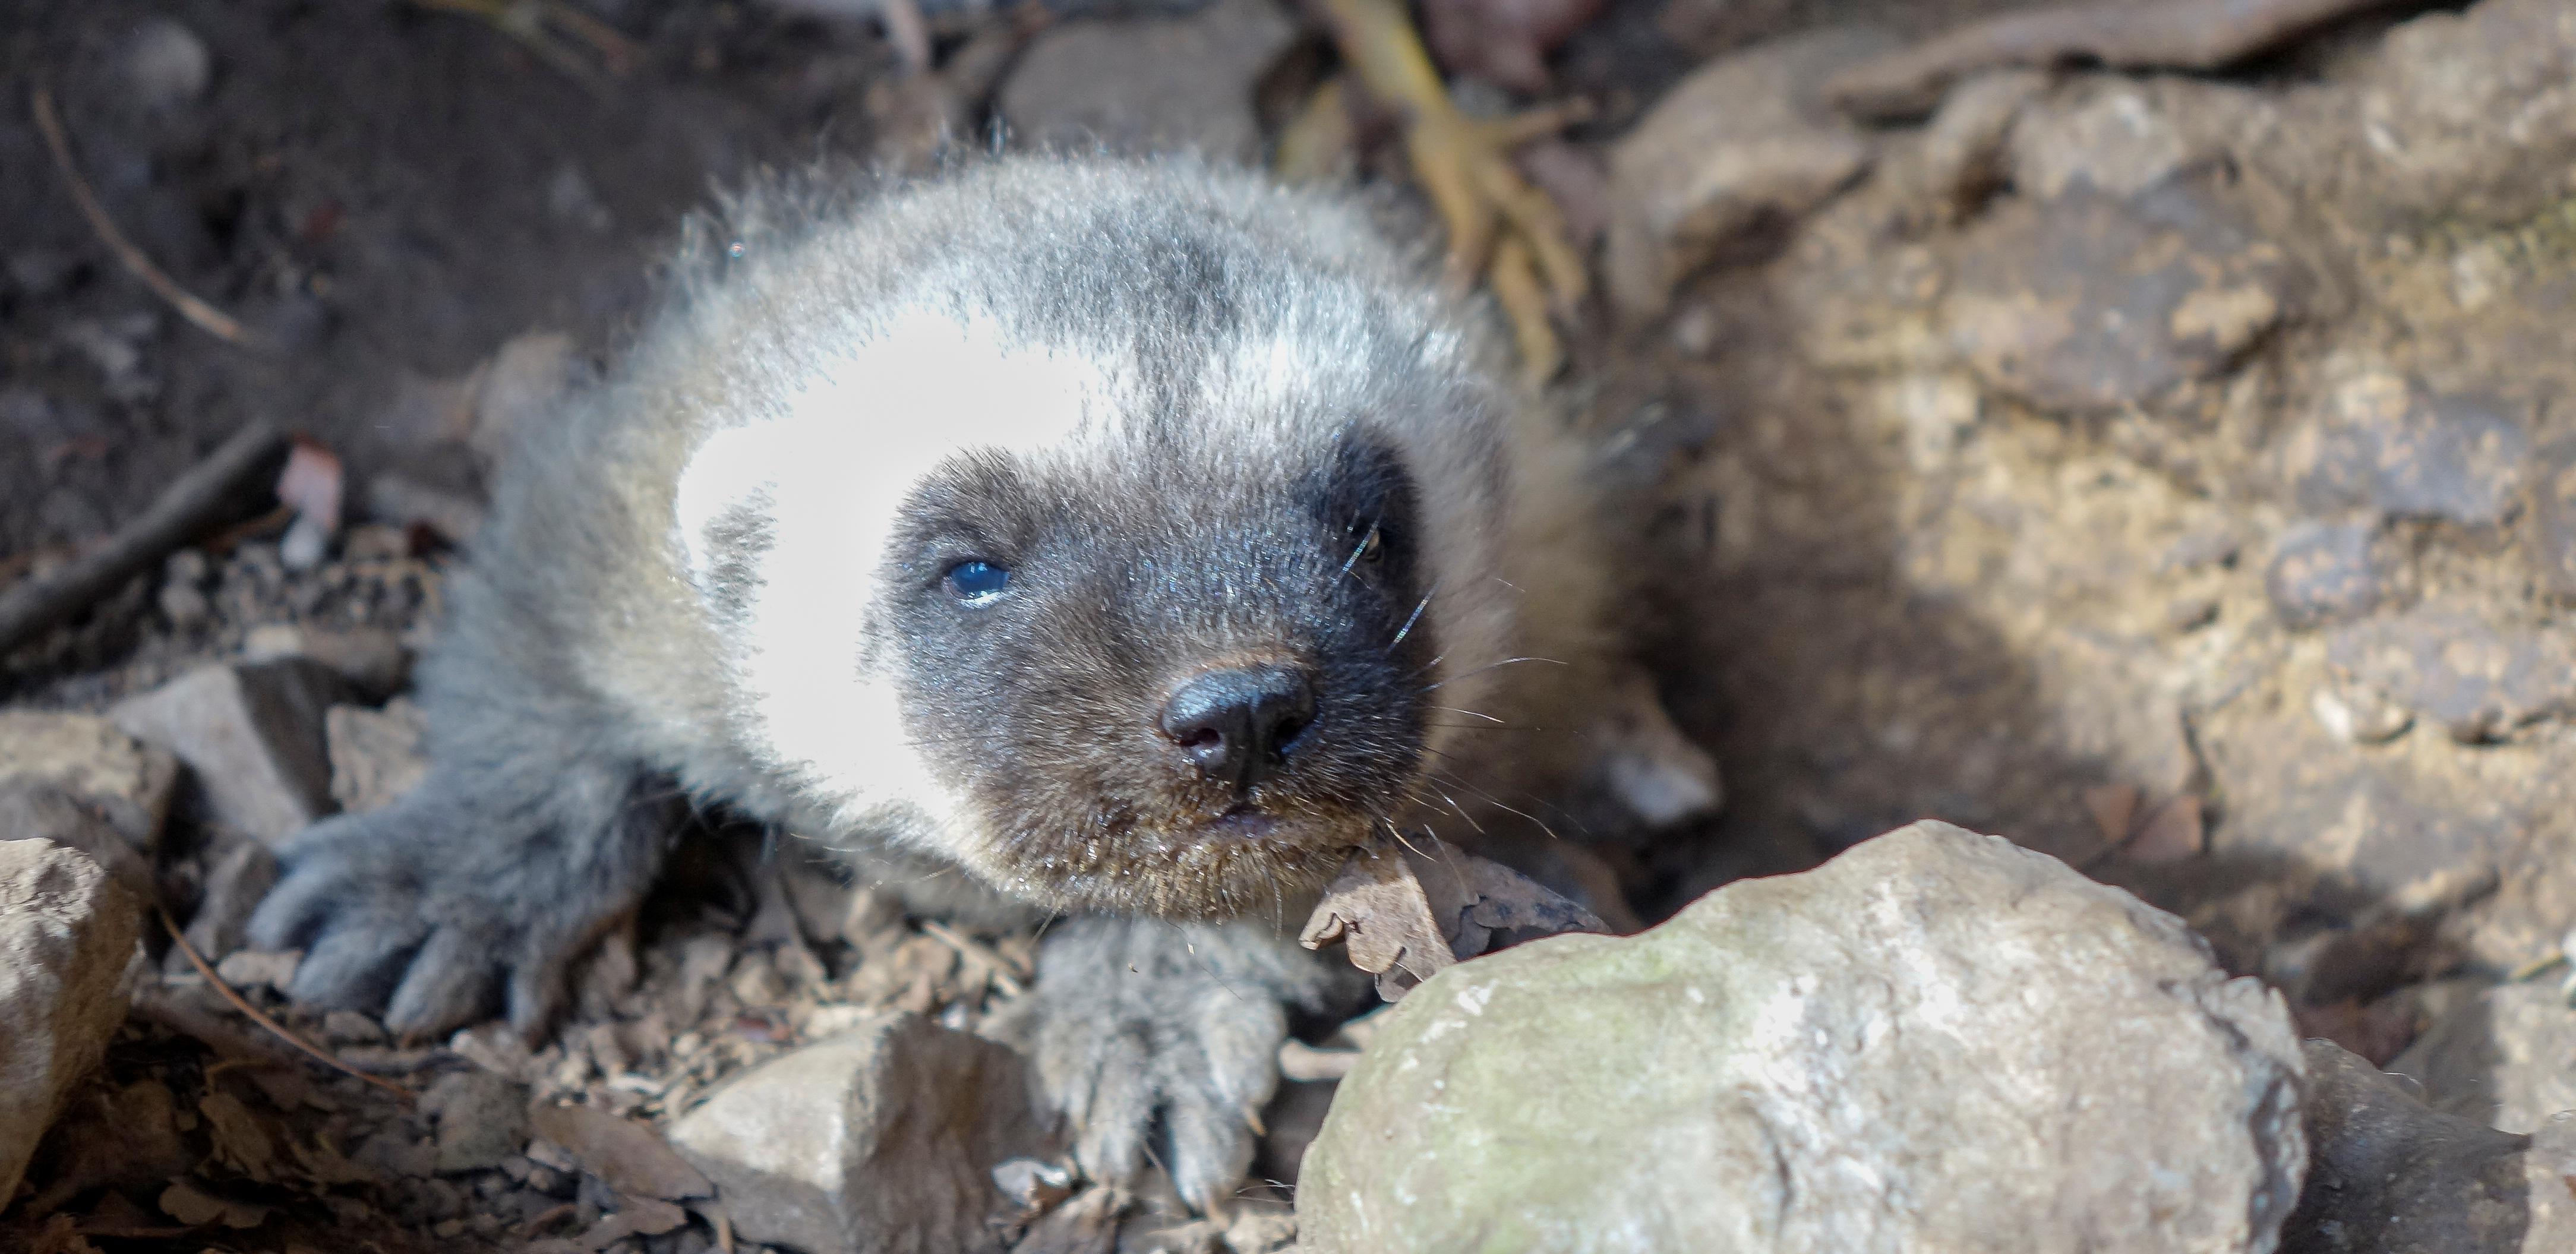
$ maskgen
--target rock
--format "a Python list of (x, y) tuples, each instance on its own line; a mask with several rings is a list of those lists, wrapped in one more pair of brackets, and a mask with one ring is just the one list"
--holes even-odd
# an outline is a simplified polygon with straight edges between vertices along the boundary
[(2323, 93), (2287, 125), (2272, 128), (2276, 146), (2313, 142), (2315, 132), (2342, 133), (2333, 168), (2311, 194), (2368, 227), (2397, 229), (2429, 222), (2507, 225), (2524, 222), (2576, 190), (2576, 64), (2576, 11), (2561, 0), (2485, 0), (2460, 12), (2433, 12), (2397, 26), (2383, 43), (2371, 72), (2349, 90)]
[(2268, 1251), (2294, 1203), (2306, 1156), (2296, 1108), (2300, 1061), (2283, 1000), (2253, 979), (2229, 979), (2179, 921), (2043, 856), (1944, 824), (1923, 822), (1863, 844), (1813, 872), (1729, 884), (1642, 937), (1551, 937), (1444, 970), (1395, 1007), (1340, 1092), (1304, 1164), (1297, 1205), (1303, 1248), (1317, 1253), (1497, 1249)]
[(2327, 660), (2335, 671), (2444, 726), (2455, 739), (2467, 744), (2494, 740), (2535, 721), (2576, 709), (2576, 641), (2545, 629), (2495, 625), (2465, 606), (2427, 603), (2401, 613), (2340, 627), (2327, 638)]
[(2543, 1127), (2552, 1115), (2576, 1109), (2576, 1014), (2556, 981), (2502, 984), (2438, 1020), (2389, 1066), (2423, 1084), (2423, 1100), (2436, 1110), (2507, 1132), (2530, 1133)]
[(125, 42), (122, 52), (123, 72), (137, 102), (149, 110), (165, 111), (189, 104), (203, 95), (212, 80), (212, 58), (203, 40), (185, 26), (170, 18), (154, 17), (139, 23)]
[(315, 661), (343, 679), (366, 701), (383, 701), (408, 686), (412, 655), (398, 634), (385, 628), (367, 627), (336, 631), (289, 624), (262, 624), (244, 635), (243, 658), (253, 663), (300, 657)]
[(1256, 80), (1295, 41), (1296, 25), (1270, 0), (1221, 0), (1191, 16), (1068, 21), (1052, 28), (1029, 45), (997, 96), (998, 109), (1025, 145), (1076, 151), (1102, 149), (1133, 153), (1192, 152), (1228, 162), (1258, 161), (1262, 136), (1253, 110)]
[(422, 742), (427, 728), (419, 708), (407, 699), (396, 699), (380, 710), (353, 705), (335, 705), (326, 712), (326, 741), (331, 773), (330, 793), (344, 811), (355, 813), (374, 810), (392, 802), (427, 776), (430, 764)]
[(2561, 439), (2544, 446), (2533, 459), (2531, 481), (2534, 561), (2544, 590), (2562, 599), (2576, 599), (2576, 439)]
[(190, 767), (221, 821), (266, 841), (280, 841), (330, 811), (330, 774), (324, 738), (324, 711), (344, 694), (342, 681), (318, 663), (298, 658), (252, 664), (202, 667), (149, 692), (122, 701), (109, 712), (117, 726), (136, 738), (169, 750)]
[(2502, 521), (2518, 500), (2530, 443), (2519, 425), (2489, 398), (2430, 394), (2393, 374), (2371, 370), (2337, 386), (2321, 419), (2298, 429), (2284, 445), (2284, 463), (2300, 506), (2316, 512), (2363, 506), (2391, 515), (2447, 519), (2469, 526), (2492, 526)]
[(492, 1169), (521, 1151), (529, 1141), (529, 1089), (510, 1080), (480, 1068), (441, 1076), (422, 1097), (421, 1110), (436, 1120), (436, 1172), (447, 1173)]
[(0, 711), (0, 788), (33, 784), (61, 790), (102, 817), (136, 850), (147, 854), (156, 848), (177, 779), (177, 761), (167, 752), (141, 743), (117, 729), (108, 719), (88, 714)]
[(1750, 230), (1794, 222), (1854, 181), (1871, 164), (1873, 144), (1855, 125), (1823, 105), (1815, 88), (1830, 71), (1887, 50), (1894, 41), (1882, 31), (1828, 29), (1757, 46), (1710, 63), (1683, 80), (1611, 151), (1611, 208), (1605, 269), (1610, 292), (1624, 314), (1641, 320), (1662, 313), (1676, 284)]
[(90, 858), (139, 901), (150, 900), (155, 892), (152, 860), (136, 849), (92, 810), (62, 790), (41, 786), (0, 786), (0, 840), (44, 840), (78, 851)]
[(2265, 590), (2277, 616), (2292, 628), (2309, 628), (2356, 619), (2377, 608), (2389, 595), (2390, 574), (2373, 550), (2378, 528), (2368, 521), (2321, 522), (2308, 520), (2286, 528), (2277, 544), (2274, 559), (2265, 574)]
[(2046, 412), (2101, 413), (2147, 404), (2184, 384), (2217, 376), (2295, 311), (2305, 280), (2283, 249), (2259, 237), (2199, 178), (2177, 178), (2125, 199), (2074, 182), (2053, 202), (2016, 198), (1999, 205), (1966, 232), (1946, 317), (1950, 337), (1985, 384)]
[(741, 1238), (821, 1254), (906, 1250), (997, 1250), (1002, 1247), (984, 1222), (1002, 1202), (989, 1173), (1007, 1158), (1050, 1154), (1049, 1136), (1029, 1101), (1025, 1063), (1006, 1047), (903, 1013), (885, 1013), (855, 1030), (782, 1056), (728, 1083), (670, 1129), (673, 1147), (714, 1182)]
[(2576, 1163), (2559, 1161), (2576, 1148), (2576, 1126), (2563, 1129), (2564, 1145), (2499, 1132), (2470, 1120), (2429, 1109), (2361, 1058), (2323, 1040), (2304, 1044), (2307, 1079), (2303, 1105), (2311, 1168), (2296, 1211), (2284, 1229), (2280, 1254), (2556, 1254), (2576, 1247), (2576, 1203), (2567, 1180)]
[(0, 840), (0, 1198), (14, 1197), (31, 1155), (74, 1088), (97, 1063), (127, 1008), (122, 978), (135, 953), (140, 930), (140, 905), (92, 860), (78, 852), (41, 840)]
[(282, 875), (282, 865), (274, 852), (259, 840), (236, 838), (232, 845), (213, 856), (196, 912), (184, 932), (189, 942), (210, 961), (219, 961), (242, 946), (249, 917)]
[(2030, 111), (2022, 116), (2009, 137), (2011, 179), (2017, 190), (2051, 200), (2080, 185), (2121, 199), (2142, 192), (2171, 176), (2194, 156), (2191, 145), (2173, 122), (2162, 115), (2134, 82), (2114, 78), (2074, 107)]

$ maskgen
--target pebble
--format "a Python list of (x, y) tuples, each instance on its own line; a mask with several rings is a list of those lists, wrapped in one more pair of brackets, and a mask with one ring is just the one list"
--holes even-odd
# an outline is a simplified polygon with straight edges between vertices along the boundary
[(1058, 23), (1027, 47), (996, 98), (998, 109), (1023, 145), (1079, 152), (1102, 149), (1135, 154), (1187, 152), (1230, 162), (1257, 161), (1262, 135), (1253, 109), (1256, 81), (1296, 40), (1297, 24), (1271, 0), (1219, 0), (1188, 16), (1077, 20)]
[(135, 738), (168, 750), (192, 770), (221, 822), (274, 844), (330, 812), (330, 767), (325, 745), (325, 712), (346, 687), (329, 669), (307, 659), (296, 658), (251, 664), (206, 666), (117, 704), (108, 715), (118, 727)]
[(2340, 627), (2327, 638), (2327, 662), (2341, 677), (2366, 686), (2444, 727), (2454, 739), (2466, 744), (2497, 740), (2528, 724), (2576, 709), (2576, 640), (2554, 630), (2497, 623), (2467, 607), (2445, 603), (2420, 605), (2401, 613)]
[(138, 851), (147, 855), (156, 849), (178, 778), (178, 761), (168, 752), (139, 742), (101, 716), (75, 713), (0, 711), (0, 786), (38, 785), (59, 789), (96, 812)]
[(985, 1220), (1004, 1204), (990, 1173), (1007, 1159), (1049, 1156), (1051, 1141), (1030, 1101), (1026, 1064), (1007, 1047), (903, 1013), (883, 1013), (843, 1034), (781, 1056), (729, 1082), (669, 1129), (672, 1146), (717, 1185), (738, 1236), (748, 1241), (792, 1247), (810, 1254), (890, 1254), (898, 1250), (997, 1251), (1003, 1247)]
[(141, 22), (128, 37), (121, 53), (127, 84), (138, 102), (155, 111), (168, 111), (194, 102), (204, 94), (212, 82), (212, 56), (202, 39), (182, 23), (165, 17), (153, 17)]
[(2265, 572), (2265, 590), (2276, 615), (2291, 628), (2311, 628), (2355, 619), (2375, 609), (2388, 597), (2390, 578), (2374, 551), (2376, 526), (2368, 521), (2308, 522), (2297, 523), (2285, 530), (2277, 545), (2274, 559)]
[(2473, 395), (2430, 393), (2393, 374), (2370, 370), (2337, 386), (2322, 416), (2296, 430), (2284, 446), (2284, 463), (2300, 506), (2315, 513), (2362, 506), (2390, 515), (2444, 519), (2468, 526), (2493, 526), (2503, 521), (2519, 500), (2530, 447), (2521, 426), (2493, 399)]
[(2450, 1254), (2554, 1254), (2576, 1248), (2576, 1194), (2566, 1181), (2576, 1174), (2576, 1123), (2558, 1123), (2531, 1137), (2508, 1134), (2427, 1106), (2368, 1062), (2326, 1041), (2310, 1040), (2303, 1047), (2306, 1077), (2304, 1123), (2311, 1154), (2308, 1177), (2280, 1248), (2286, 1254), (2393, 1254), (2416, 1251)]

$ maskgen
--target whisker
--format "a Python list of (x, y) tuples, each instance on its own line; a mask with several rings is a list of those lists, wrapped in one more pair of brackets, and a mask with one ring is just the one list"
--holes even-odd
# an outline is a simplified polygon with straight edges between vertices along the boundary
[(1431, 590), (1427, 591), (1387, 648), (1389, 654), (1407, 638), (1425, 611), (1431, 599), (1436, 595), (1438, 588), (1436, 584)]
[(1423, 694), (1431, 692), (1450, 683), (1465, 679), (1510, 664), (1529, 662), (1537, 662), (1562, 666), (1568, 664), (1556, 659), (1532, 656), (1509, 658), (1447, 677), (1420, 690)]
[(1426, 709), (1435, 710), (1481, 718), (1499, 726), (1508, 726), (1507, 720), (1478, 711), (1456, 707), (1436, 706), (1427, 706)]

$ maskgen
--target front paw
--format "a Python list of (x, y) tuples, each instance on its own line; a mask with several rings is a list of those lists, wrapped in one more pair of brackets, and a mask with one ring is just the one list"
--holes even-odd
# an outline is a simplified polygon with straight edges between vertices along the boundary
[[(607, 830), (571, 834), (530, 808), (501, 811), (449, 794), (435, 778), (387, 809), (327, 819), (297, 835), (282, 852), (288, 871), (249, 921), (250, 941), (261, 948), (306, 950), (290, 993), (296, 1000), (326, 1007), (383, 1009), (386, 1028), (405, 1038), (444, 1032), (503, 1010), (517, 1030), (532, 1037), (551, 1023), (562, 1003), (567, 966), (639, 900), (650, 879), (653, 844), (638, 854)], [(612, 811), (605, 827), (632, 821)]]
[(1277, 1087), (1277, 1053), (1287, 1034), (1286, 1004), (1310, 1000), (1326, 979), (1309, 956), (1267, 929), (1246, 925), (1177, 925), (1160, 921), (1081, 918), (1057, 926), (1041, 951), (1031, 1048), (1046, 1098), (1071, 1124), (1076, 1159), (1093, 1180), (1126, 1185), (1151, 1161), (1165, 1164), (1182, 1199), (1205, 1213), (1233, 1194), (1252, 1158), (1259, 1112)]

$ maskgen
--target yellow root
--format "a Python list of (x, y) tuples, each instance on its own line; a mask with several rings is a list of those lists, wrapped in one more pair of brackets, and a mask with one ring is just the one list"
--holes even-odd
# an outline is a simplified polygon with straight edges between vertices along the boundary
[[(1344, 60), (1367, 93), (1395, 111), (1403, 124), (1408, 162), (1447, 230), (1447, 281), (1465, 291), (1482, 276), (1510, 318), (1527, 377), (1542, 383), (1560, 370), (1564, 356), (1548, 311), (1571, 312), (1588, 290), (1587, 269), (1569, 243), (1563, 218), (1546, 195), (1527, 183), (1510, 162), (1517, 146), (1554, 132), (1582, 116), (1580, 106), (1566, 106), (1496, 121), (1467, 118), (1452, 102), (1400, 0), (1318, 0)], [(1283, 172), (1290, 156), (1311, 163), (1330, 116), (1302, 136), (1294, 126), (1282, 146)], [(1325, 88), (1336, 96), (1328, 105), (1319, 95), (1299, 124), (1326, 108), (1349, 124), (1338, 81)]]

